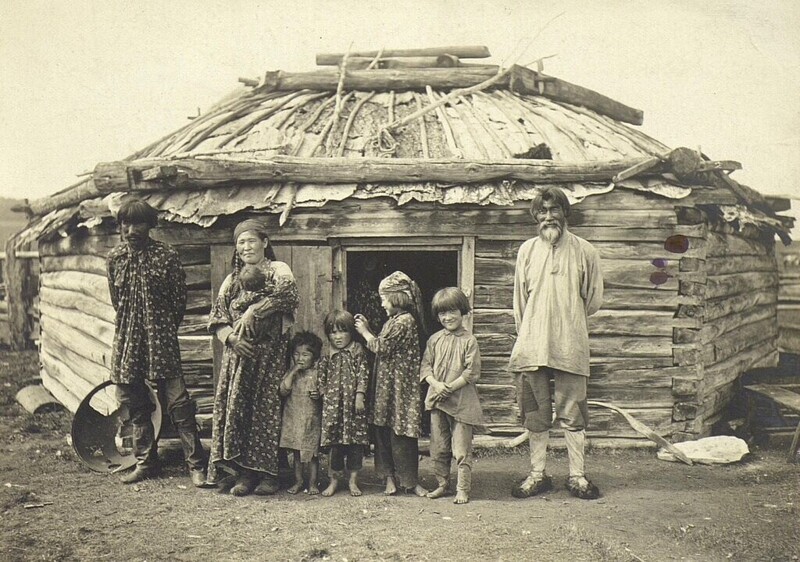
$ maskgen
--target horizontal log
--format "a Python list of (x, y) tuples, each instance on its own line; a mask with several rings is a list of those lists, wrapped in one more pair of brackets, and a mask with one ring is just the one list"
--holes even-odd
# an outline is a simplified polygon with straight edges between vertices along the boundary
[(774, 291), (766, 290), (754, 291), (731, 296), (726, 296), (707, 301), (704, 308), (704, 317), (706, 322), (710, 322), (722, 317), (748, 310), (754, 307), (765, 305), (772, 305), (778, 302), (778, 298)]
[(276, 155), (262, 161), (203, 158), (182, 158), (167, 160), (152, 159), (97, 164), (94, 172), (95, 182), (99, 189), (107, 193), (118, 191), (154, 191), (164, 189), (162, 182), (129, 181), (150, 168), (169, 165), (175, 167), (185, 183), (183, 187), (204, 188), (266, 182), (329, 183), (356, 183), (441, 181), (451, 183), (469, 183), (505, 179), (516, 179), (534, 182), (563, 181), (607, 181), (616, 173), (639, 160), (635, 159), (604, 162), (559, 162), (548, 160), (521, 160), (473, 161), (438, 159), (422, 160), (418, 159), (352, 158), (335, 157), (323, 159)]
[[(612, 356), (617, 355), (623, 355), (635, 357), (666, 357), (672, 355), (672, 337), (632, 337), (610, 336), (598, 336), (590, 338), (590, 353), (598, 357), (606, 355)], [(482, 355), (493, 356), (509, 356), (515, 340), (512, 334), (476, 334)]]
[(115, 325), (77, 310), (64, 308), (48, 303), (43, 302), (40, 306), (43, 317), (43, 323), (45, 327), (44, 332), (47, 332), (47, 319), (52, 318), (62, 322), (109, 346), (113, 345), (113, 340)]
[(754, 345), (741, 349), (739, 353), (733, 355), (718, 363), (706, 367), (704, 374), (704, 388), (707, 395), (717, 389), (738, 379), (739, 376), (756, 365), (760, 365), (766, 359), (771, 361), (773, 357), (777, 359), (776, 348), (763, 345), (757, 341)]
[[(695, 304), (701, 301), (697, 297), (679, 295), (674, 291), (659, 289), (608, 289), (604, 289), (603, 309), (633, 310), (675, 310), (680, 303)], [(479, 278), (476, 282), (474, 301), (475, 307), (496, 309), (511, 308), (513, 304), (513, 288), (509, 285), (502, 286), (484, 285)]]
[(43, 284), (40, 290), (40, 302), (54, 305), (63, 308), (76, 310), (84, 313), (92, 317), (96, 317), (109, 323), (114, 324), (116, 313), (111, 305), (105, 302), (100, 301), (84, 293), (70, 290), (58, 289)]
[(80, 405), (80, 399), (56, 378), (49, 374), (46, 368), (40, 368), (40, 376), (42, 380), (42, 385), (63, 405), (71, 412), (74, 413)]
[(42, 335), (42, 350), (66, 365), (77, 375), (94, 387), (105, 381), (110, 379), (111, 371), (108, 367), (97, 363), (82, 355), (82, 350), (74, 349), (62, 344), (54, 337), (46, 333)]
[(178, 331), (179, 335), (205, 335), (208, 333), (207, 328), (207, 324), (208, 318), (207, 314), (186, 314), (184, 317)]
[(514, 385), (495, 385), (479, 383), (476, 386), (480, 399), (486, 424), (513, 424), (518, 422), (518, 416), (516, 404), (516, 391)]
[(800, 330), (800, 304), (795, 304), (793, 305), (781, 305), (777, 307), (778, 321), (780, 329), (790, 328), (793, 329)]
[(779, 286), (778, 297), (780, 302), (800, 302), (800, 284), (788, 284), (784, 283)]
[(756, 306), (748, 309), (711, 320), (706, 320), (703, 325), (701, 332), (701, 339), (702, 343), (709, 343), (714, 341), (721, 336), (735, 330), (737, 330), (751, 323), (768, 319), (774, 320), (777, 315), (777, 308), (775, 304), (764, 304), (766, 305)]
[(772, 317), (754, 322), (732, 331), (703, 346), (703, 362), (707, 365), (716, 364), (736, 355), (750, 346), (758, 343), (766, 347), (775, 348), (778, 334), (777, 318)]
[[(48, 378), (42, 377), (44, 386), (58, 398), (57, 392), (63, 395), (69, 394), (74, 398), (76, 411), (78, 406), (89, 393), (97, 386), (84, 379), (78, 374), (62, 359), (43, 352), (41, 356), (41, 361)], [(100, 413), (106, 415), (116, 410), (118, 405), (114, 397), (104, 392), (100, 392), (95, 395), (89, 404)], [(48, 382), (57, 381), (56, 392), (53, 392)], [(69, 396), (64, 397), (71, 402)], [(71, 406), (65, 404), (68, 408)]]
[(181, 353), (181, 362), (209, 362), (213, 360), (212, 339), (210, 335), (208, 336), (179, 336), (179, 341)]
[[(210, 264), (210, 249), (208, 244), (196, 245), (187, 245), (174, 245), (180, 256), (181, 263), (185, 266), (204, 264)], [(151, 231), (151, 235), (155, 239), (167, 242), (166, 240), (162, 240), (161, 233), (164, 228), (157, 228)], [(193, 241), (197, 242), (199, 238), (194, 238)]]
[(115, 233), (108, 233), (100, 235), (90, 235), (88, 231), (83, 229), (79, 229), (65, 238), (60, 238), (50, 241), (42, 241), (40, 244), (40, 252), (42, 256), (92, 255), (104, 258), (108, 253), (112, 249), (119, 243), (119, 236)]
[(728, 256), (707, 258), (705, 261), (705, 270), (708, 276), (729, 274), (745, 272), (772, 272), (777, 270), (777, 263), (773, 255), (749, 255), (747, 256)]
[[(378, 56), (383, 57), (436, 57), (442, 55), (450, 55), (461, 58), (486, 58), (490, 56), (489, 49), (485, 46), (444, 46), (442, 47), (437, 47), (410, 49), (385, 49), (378, 51), (359, 51), (347, 53), (348, 59), (352, 57), (363, 57), (373, 59)], [(344, 57), (346, 53), (320, 53), (316, 55), (316, 64), (320, 66), (338, 65)]]
[(65, 348), (70, 349), (80, 354), (95, 363), (108, 369), (112, 368), (112, 348), (104, 343), (56, 319), (48, 317), (46, 321), (47, 330), (41, 336), (43, 341), (42, 346), (46, 338), (52, 338), (52, 340), (60, 344)]
[[(607, 241), (596, 241), (591, 242), (593, 247), (597, 250), (602, 260), (646, 260), (648, 263), (655, 259), (663, 259), (673, 263), (682, 258), (695, 258), (702, 255), (699, 247), (691, 246), (686, 252), (678, 254), (670, 252), (664, 248), (664, 242), (638, 242), (634, 240), (629, 242)], [(515, 260), (523, 240), (494, 240), (481, 237), (476, 244), (476, 256), (483, 258), (503, 258)], [(631, 226), (620, 218), (617, 222), (619, 226)]]
[(800, 329), (797, 329), (789, 327), (781, 327), (779, 333), (778, 348), (781, 352), (795, 354), (800, 354)]
[(713, 276), (707, 278), (705, 294), (707, 299), (711, 299), (739, 294), (774, 287), (777, 291), (778, 279), (777, 272), (772, 271), (768, 272), (750, 272)]
[(759, 255), (764, 256), (771, 254), (764, 245), (756, 241), (743, 238), (739, 236), (714, 232), (709, 232), (706, 241), (707, 258), (722, 256), (745, 255)]
[(72, 271), (91, 273), (97, 275), (105, 276), (107, 271), (106, 266), (106, 259), (102, 256), (90, 255), (73, 255), (51, 256), (45, 256), (41, 258), (42, 272), (54, 272), (67, 270)]
[(187, 299), (186, 314), (208, 314), (210, 311), (212, 298), (210, 289), (191, 289), (187, 291)]
[(44, 272), (40, 277), (41, 286), (51, 288), (83, 293), (85, 295), (110, 305), (111, 301), (108, 286), (108, 277), (89, 273), (73, 271)]

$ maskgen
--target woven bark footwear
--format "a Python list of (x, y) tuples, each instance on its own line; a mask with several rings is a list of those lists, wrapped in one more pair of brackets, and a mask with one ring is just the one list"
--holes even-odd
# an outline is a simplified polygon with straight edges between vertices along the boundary
[(567, 480), (566, 487), (570, 494), (577, 498), (581, 499), (592, 500), (600, 497), (600, 493), (597, 487), (584, 477), (569, 477)]
[(263, 496), (268, 495), (272, 495), (276, 493), (279, 489), (279, 485), (277, 479), (269, 475), (263, 477), (261, 481), (255, 489), (254, 494)]
[(235, 485), (231, 488), (230, 493), (235, 496), (245, 496), (251, 494), (257, 485), (257, 478), (249, 471), (244, 471), (237, 479)]
[(516, 498), (528, 498), (553, 489), (552, 481), (550, 477), (546, 475), (537, 478), (529, 474), (518, 486), (512, 489), (512, 496)]
[(158, 469), (154, 467), (142, 467), (137, 465), (134, 470), (122, 476), (119, 480), (124, 484), (131, 484), (156, 477), (159, 473)]
[(190, 477), (193, 485), (198, 488), (215, 487), (215, 484), (210, 484), (206, 482), (206, 475), (204, 470), (196, 469), (190, 469)]

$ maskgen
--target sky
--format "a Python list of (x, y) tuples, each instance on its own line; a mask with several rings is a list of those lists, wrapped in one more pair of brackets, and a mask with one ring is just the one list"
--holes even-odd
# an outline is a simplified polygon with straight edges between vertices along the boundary
[(0, 13), (0, 197), (38, 199), (68, 187), (101, 162), (121, 159), (181, 126), (239, 86), (238, 77), (260, 78), (266, 70), (313, 71), (315, 53), (452, 45), (487, 45), (494, 56), (485, 62), (526, 64), (546, 56), (544, 72), (587, 87), (644, 111), (642, 131), (672, 147), (697, 147), (713, 159), (739, 160), (744, 167), (732, 177), (766, 194), (800, 197), (800, 3), (795, 0), (754, 1), (626, 0), (585, 1), (493, 0), (296, 1), (129, 0), (1, 0)]

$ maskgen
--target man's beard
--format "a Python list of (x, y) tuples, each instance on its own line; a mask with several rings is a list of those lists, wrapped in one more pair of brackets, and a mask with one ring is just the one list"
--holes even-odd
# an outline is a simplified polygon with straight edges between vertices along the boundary
[(552, 223), (548, 224), (540, 223), (538, 226), (539, 236), (545, 241), (551, 244), (557, 243), (563, 232), (563, 225), (559, 223)]

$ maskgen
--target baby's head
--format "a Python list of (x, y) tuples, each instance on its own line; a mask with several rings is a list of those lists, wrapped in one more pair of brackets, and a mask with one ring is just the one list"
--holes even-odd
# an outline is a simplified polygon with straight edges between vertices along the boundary
[(432, 302), (432, 311), (435, 318), (449, 331), (457, 331), (463, 324), (463, 317), (470, 313), (471, 309), (468, 298), (462, 290), (456, 287), (447, 287), (438, 291), (434, 296)]
[(346, 348), (355, 336), (355, 319), (351, 313), (343, 310), (338, 309), (329, 313), (325, 318), (323, 322), (325, 333), (333, 347), (338, 350)]
[(321, 356), (322, 346), (322, 340), (315, 334), (308, 331), (302, 331), (295, 334), (291, 340), (290, 347), (293, 363), (302, 369), (311, 368)]
[(258, 266), (246, 264), (242, 268), (239, 274), (239, 279), (242, 286), (245, 290), (252, 291), (256, 291), (263, 290), (266, 285), (266, 275)]

